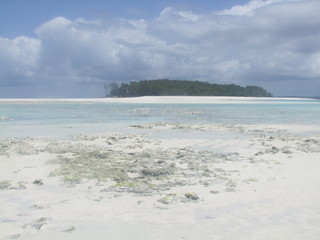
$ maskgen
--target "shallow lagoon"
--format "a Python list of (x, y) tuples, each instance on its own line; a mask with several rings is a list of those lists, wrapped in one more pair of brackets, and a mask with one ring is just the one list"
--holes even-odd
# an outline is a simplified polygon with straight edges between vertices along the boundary
[(248, 99), (242, 98), (236, 103), (227, 100), (223, 103), (212, 103), (200, 104), (202, 103), (188, 104), (128, 103), (76, 102), (60, 100), (40, 101), (16, 101), (18, 102), (2, 101), (0, 104), (0, 126), (2, 130), (0, 133), (0, 137), (46, 136), (61, 137), (66, 137), (70, 135), (84, 133), (99, 133), (103, 132), (116, 131), (120, 132), (127, 131), (127, 127), (131, 125), (153, 123), (157, 122), (174, 123), (213, 124), (240, 124), (245, 125), (260, 124), (267, 124), (309, 126), (313, 125), (320, 126), (320, 101), (316, 100), (294, 99)]

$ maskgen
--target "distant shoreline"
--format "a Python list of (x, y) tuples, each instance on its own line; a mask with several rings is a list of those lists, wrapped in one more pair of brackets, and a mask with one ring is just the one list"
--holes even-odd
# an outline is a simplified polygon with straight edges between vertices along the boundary
[(115, 97), (105, 98), (6, 98), (0, 99), (0, 103), (20, 103), (26, 102), (30, 103), (43, 102), (73, 102), (104, 103), (143, 103), (149, 104), (147, 103), (180, 104), (206, 104), (235, 103), (255, 103), (250, 101), (257, 101), (257, 103), (273, 103), (277, 104), (277, 101), (297, 101), (301, 100), (306, 101), (319, 100), (314, 98), (292, 98), (270, 97), (233, 97), (211, 96), (145, 96), (143, 97), (133, 97), (119, 98)]

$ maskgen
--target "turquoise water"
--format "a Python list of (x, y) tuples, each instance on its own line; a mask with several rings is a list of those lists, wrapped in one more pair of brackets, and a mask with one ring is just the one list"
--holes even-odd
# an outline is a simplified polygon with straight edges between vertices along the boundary
[(203, 104), (127, 104), (121, 103), (53, 102), (40, 103), (34, 102), (30, 103), (26, 102), (9, 103), (3, 102), (0, 103), (0, 137), (6, 136), (17, 137), (28, 135), (35, 136), (39, 135), (44, 136), (73, 134), (90, 132), (91, 133), (99, 133), (102, 131), (110, 131), (116, 129), (120, 130), (130, 125), (157, 122), (174, 122), (200, 124), (267, 124), (312, 125), (320, 126), (320, 101), (316, 100), (271, 100), (243, 100), (243, 103)]

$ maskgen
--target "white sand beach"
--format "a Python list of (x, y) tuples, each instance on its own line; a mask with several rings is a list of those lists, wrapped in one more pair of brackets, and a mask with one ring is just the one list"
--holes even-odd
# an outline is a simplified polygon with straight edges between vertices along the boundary
[[(135, 97), (119, 98), (115, 97), (107, 98), (35, 98), (31, 99), (25, 98), (12, 98), (14, 99), (6, 98), (0, 98), (0, 102), (10, 102), (14, 103), (21, 102), (25, 102), (29, 103), (36, 102), (43, 102), (41, 103), (50, 102), (86, 102), (90, 103), (94, 102), (107, 103), (153, 103), (166, 104), (170, 103), (175, 104), (184, 104), (193, 103), (204, 104), (209, 103), (207, 104), (232, 103), (242, 103), (247, 102), (252, 104), (251, 100), (258, 100), (258, 103), (262, 103), (266, 100), (302, 100), (301, 98), (280, 98), (274, 97), (270, 98), (264, 97), (246, 97), (212, 96), (145, 96), (141, 97)], [(303, 100), (314, 100), (311, 98), (303, 98)]]
[[(319, 183), (320, 155), (320, 126), (307, 126), (220, 124), (196, 124), (157, 122), (158, 123), (139, 124), (128, 126), (128, 132), (102, 132), (98, 134), (78, 134), (69, 139), (57, 139), (53, 137), (0, 137), (0, 239), (21, 239), (26, 240), (49, 239), (106, 239), (110, 240), (133, 239), (189, 239), (218, 240), (223, 239), (264, 240), (271, 239), (310, 240), (319, 239), (320, 199)], [(240, 102), (242, 98), (194, 98), (181, 97), (153, 98), (146, 97), (135, 99), (107, 99), (79, 100), (73, 99), (69, 101), (124, 101), (144, 103), (185, 103), (192, 102), (203, 103), (215, 101), (219, 103), (227, 101)], [(42, 101), (38, 100), (17, 99), (19, 100), (1, 100), (2, 102), (29, 101)], [(162, 135), (164, 131), (171, 133)]]

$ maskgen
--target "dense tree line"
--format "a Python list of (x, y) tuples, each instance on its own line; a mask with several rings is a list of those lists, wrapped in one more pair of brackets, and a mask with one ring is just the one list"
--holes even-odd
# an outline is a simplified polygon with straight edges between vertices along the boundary
[(121, 84), (113, 83), (105, 86), (106, 90), (106, 97), (127, 97), (150, 96), (240, 96), (263, 97), (271, 97), (272, 95), (264, 89), (260, 87), (254, 86), (249, 86), (243, 87), (233, 84), (228, 85), (214, 84), (206, 82), (195, 81), (177, 80), (160, 79), (158, 80), (143, 80), (138, 82), (122, 83)]

